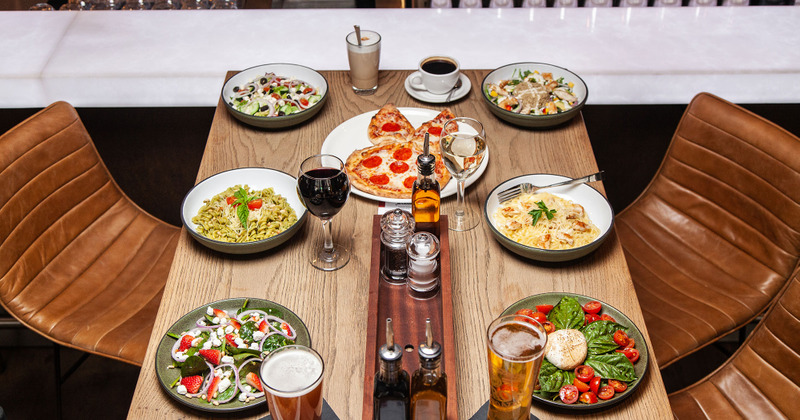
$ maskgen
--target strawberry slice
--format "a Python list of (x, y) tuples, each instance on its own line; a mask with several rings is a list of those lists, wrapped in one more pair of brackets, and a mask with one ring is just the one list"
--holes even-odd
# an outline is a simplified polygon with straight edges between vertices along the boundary
[(222, 357), (222, 351), (215, 349), (201, 349), (198, 353), (208, 361), (214, 365), (219, 365)]
[(229, 315), (224, 311), (219, 309), (213, 308), (212, 308), (214, 316), (219, 318), (221, 319), (225, 318), (229, 318)]
[(211, 382), (207, 391), (207, 396), (206, 400), (210, 402), (211, 400), (212, 399), (216, 397), (217, 391), (218, 386), (222, 378), (218, 376), (214, 376)]
[(291, 328), (289, 324), (285, 322), (282, 322), (280, 328), (281, 326), (281, 329), (286, 335), (291, 336), (292, 334)]
[(268, 329), (268, 323), (265, 321), (267, 320), (262, 320), (258, 326), (259, 331), (263, 333), (266, 333)]
[(199, 375), (195, 375), (193, 376), (185, 377), (180, 380), (180, 384), (186, 387), (188, 393), (192, 394), (196, 394), (199, 390), (203, 382), (203, 377)]
[(241, 325), (236, 319), (232, 318), (231, 318), (230, 322), (233, 327), (238, 330), (241, 329)]
[(251, 386), (257, 389), (258, 389), (259, 392), (263, 392), (263, 388), (260, 380), (257, 374), (253, 372), (248, 372), (245, 378), (245, 382)]
[(238, 347), (238, 346), (235, 341), (235, 337), (236, 338), (233, 334), (227, 334), (226, 333), (225, 338), (229, 346), (231, 346), (235, 348)]
[(192, 346), (192, 342), (195, 338), (192, 336), (187, 334), (187, 335), (182, 336), (178, 349), (179, 353), (185, 351), (191, 347)]

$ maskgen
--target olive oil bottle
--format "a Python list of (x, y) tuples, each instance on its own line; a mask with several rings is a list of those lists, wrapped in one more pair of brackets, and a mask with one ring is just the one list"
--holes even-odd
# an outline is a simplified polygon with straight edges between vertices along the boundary
[(425, 132), (424, 149), (424, 153), (417, 157), (418, 176), (413, 185), (412, 190), (412, 212), (418, 229), (422, 230), (431, 231), (439, 221), (440, 216), (441, 196), (440, 185), (435, 175), (436, 157), (429, 152), (429, 134)]
[(373, 418), (384, 420), (409, 420), (409, 375), (402, 367), (402, 348), (394, 342), (392, 323), (391, 317), (386, 319), (386, 344), (379, 349), (379, 372), (375, 375), (373, 398)]
[(441, 345), (433, 340), (430, 320), (429, 317), (426, 321), (426, 342), (419, 345), (418, 351), (420, 362), (420, 368), (414, 372), (411, 381), (411, 387), (410, 407), (412, 420), (433, 420), (446, 418), (447, 392), (446, 376), (441, 370), (441, 363), (442, 349)]

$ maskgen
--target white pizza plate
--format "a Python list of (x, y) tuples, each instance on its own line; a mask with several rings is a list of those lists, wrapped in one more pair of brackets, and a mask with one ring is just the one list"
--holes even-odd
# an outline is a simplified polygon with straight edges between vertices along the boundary
[[(367, 130), (370, 120), (379, 110), (375, 110), (355, 116), (337, 126), (326, 138), (321, 149), (321, 153), (334, 155), (345, 162), (353, 151), (372, 146), (367, 135)], [(428, 109), (402, 107), (398, 108), (415, 128), (432, 119), (438, 115), (440, 111)], [(395, 203), (410, 203), (410, 199), (387, 198), (367, 193), (353, 187), (352, 193), (372, 200)], [(483, 161), (475, 173), (466, 180), (465, 185), (469, 186), (477, 180), (485, 171), (489, 160), (489, 148), (487, 148)], [(456, 180), (452, 179), (442, 188), (441, 194), (443, 198), (456, 194), (457, 190)]]

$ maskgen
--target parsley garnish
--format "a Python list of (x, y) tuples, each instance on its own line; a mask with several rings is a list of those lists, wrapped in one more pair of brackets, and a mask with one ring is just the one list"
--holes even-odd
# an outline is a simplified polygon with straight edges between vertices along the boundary
[(539, 219), (544, 214), (548, 220), (553, 219), (554, 215), (557, 211), (556, 209), (549, 210), (543, 201), (535, 202), (540, 209), (532, 210), (528, 213), (532, 216), (532, 226), (535, 226)]

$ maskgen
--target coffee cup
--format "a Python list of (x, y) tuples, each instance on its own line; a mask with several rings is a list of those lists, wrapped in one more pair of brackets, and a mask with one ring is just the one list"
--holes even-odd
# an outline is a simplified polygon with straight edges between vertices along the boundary
[(425, 90), (433, 94), (444, 94), (449, 92), (456, 84), (460, 76), (460, 67), (458, 61), (453, 58), (444, 56), (431, 56), (422, 60), (419, 65), (419, 72), (410, 81), (410, 85), (413, 89), (420, 90)]

